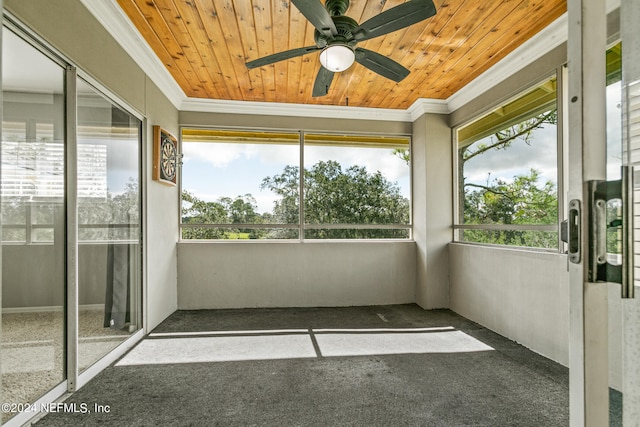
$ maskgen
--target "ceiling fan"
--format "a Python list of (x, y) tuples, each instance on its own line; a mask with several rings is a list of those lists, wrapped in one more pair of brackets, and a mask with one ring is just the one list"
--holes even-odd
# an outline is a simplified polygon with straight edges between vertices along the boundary
[(322, 65), (319, 70), (313, 87), (312, 96), (317, 97), (326, 95), (335, 73), (347, 70), (355, 61), (382, 76), (397, 82), (402, 80), (411, 72), (405, 67), (393, 60), (376, 52), (355, 46), (360, 42), (390, 33), (424, 20), (436, 14), (436, 10), (432, 0), (410, 0), (377, 15), (361, 24), (349, 17), (344, 15), (350, 4), (349, 0), (326, 0), (324, 5), (318, 0), (290, 0), (315, 28), (314, 35), (316, 46), (298, 48), (266, 56), (246, 63), (247, 68), (252, 69), (321, 50), (320, 61)]

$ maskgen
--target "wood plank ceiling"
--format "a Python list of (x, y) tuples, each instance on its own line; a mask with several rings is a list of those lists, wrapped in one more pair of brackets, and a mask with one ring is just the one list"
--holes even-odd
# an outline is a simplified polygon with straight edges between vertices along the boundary
[[(433, 17), (404, 29), (357, 44), (391, 58), (411, 70), (409, 76), (399, 83), (384, 78), (357, 63), (342, 73), (337, 72), (327, 96), (312, 98), (311, 91), (319, 67), (318, 52), (250, 70), (245, 63), (263, 56), (295, 48), (314, 45), (313, 27), (288, 0), (116, 0), (188, 97), (232, 100), (356, 106), (380, 108), (406, 109), (419, 98), (446, 99), (556, 19), (566, 11), (566, 0), (434, 0), (437, 12)], [(404, 0), (352, 0), (346, 15), (361, 23), (381, 12), (404, 2)]]

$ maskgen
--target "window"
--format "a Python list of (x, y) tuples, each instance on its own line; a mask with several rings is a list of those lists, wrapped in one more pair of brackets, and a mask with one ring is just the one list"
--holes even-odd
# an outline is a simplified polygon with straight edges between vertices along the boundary
[(305, 170), (304, 188), (305, 200), (304, 208), (305, 237), (317, 239), (334, 238), (409, 238), (410, 210), (409, 138), (359, 137), (341, 135), (305, 134), (304, 148)]
[(410, 238), (410, 176), (409, 137), (347, 135), (294, 132), (273, 132), (238, 130), (182, 129), (182, 216), (181, 231), (183, 239), (321, 239)]
[(470, 123), (457, 130), (458, 214), (456, 227), (459, 241), (552, 249), (558, 248), (558, 147), (556, 78), (553, 77)]
[[(182, 134), (183, 165), (182, 170), (182, 239), (298, 239), (299, 207), (298, 189), (299, 163), (299, 133), (225, 130), (221, 131), (193, 129), (183, 129)], [(267, 187), (265, 179), (278, 174), (282, 175), (279, 191), (275, 191)]]

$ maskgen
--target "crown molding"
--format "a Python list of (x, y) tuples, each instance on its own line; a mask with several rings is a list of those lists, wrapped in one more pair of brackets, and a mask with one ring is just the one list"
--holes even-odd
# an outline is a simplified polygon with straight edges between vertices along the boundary
[(428, 113), (433, 114), (448, 114), (449, 112), (448, 102), (445, 100), (422, 98), (418, 98), (407, 110), (412, 122), (414, 121), (423, 115)]
[(96, 1), (92, 0), (79, 0), (121, 46), (158, 87), (177, 109), (186, 96), (182, 90), (142, 36), (119, 6), (115, 0)]
[(258, 115), (266, 115), (300, 117), (341, 119), (378, 120), (408, 122), (412, 120), (408, 110), (338, 106), (264, 102), (223, 100), (192, 98), (187, 98), (180, 104), (180, 110), (182, 111)]

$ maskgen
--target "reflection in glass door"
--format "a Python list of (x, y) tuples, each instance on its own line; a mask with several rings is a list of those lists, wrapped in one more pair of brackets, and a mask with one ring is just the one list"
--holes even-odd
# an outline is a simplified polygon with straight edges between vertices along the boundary
[[(606, 181), (616, 181), (622, 179), (623, 154), (622, 133), (622, 118), (621, 61), (622, 57), (621, 44), (617, 43), (606, 51), (607, 80), (606, 93), (606, 128), (607, 132), (606, 143)], [(608, 283), (609, 359), (609, 417), (611, 426), (622, 425), (622, 355), (621, 350), (622, 310), (620, 294), (620, 284), (614, 283)], [(617, 266), (622, 265), (623, 250), (622, 245), (622, 198), (615, 198), (608, 201), (607, 206), (607, 225), (607, 262)]]
[[(626, 217), (622, 214), (626, 202), (630, 202), (632, 197), (611, 200), (607, 207), (607, 250), (608, 262), (624, 267), (627, 262), (628, 277), (635, 275), (635, 281), (626, 286), (624, 280), (622, 293), (619, 285), (609, 284), (608, 300), (609, 386), (609, 426), (637, 425), (640, 415), (640, 376), (638, 372), (640, 348), (640, 299), (638, 260), (638, 205), (640, 198), (640, 172), (638, 168), (640, 147), (640, 62), (639, 36), (637, 30), (637, 18), (640, 14), (640, 3), (629, 2), (621, 5), (621, 42), (609, 49), (607, 55), (607, 182), (625, 178), (621, 172), (623, 165), (635, 170), (635, 182), (630, 182), (633, 195), (632, 215)], [(627, 243), (631, 256), (635, 258), (635, 274), (631, 273), (633, 266), (623, 248), (624, 237), (631, 229), (635, 234), (635, 240)]]
[(621, 302), (622, 310), (621, 354), (622, 358), (622, 421), (625, 426), (638, 425), (640, 418), (640, 282), (639, 258), (640, 250), (638, 244), (640, 230), (638, 221), (640, 193), (640, 39), (638, 24), (640, 17), (640, 2), (623, 0), (620, 5), (622, 57), (622, 126), (624, 162), (635, 170), (635, 177), (633, 185), (634, 201), (632, 214), (635, 221), (627, 221), (629, 228), (633, 228), (635, 235), (632, 254), (635, 261), (635, 278), (631, 287), (627, 288), (627, 297), (635, 296), (635, 298), (626, 298)]
[(140, 241), (140, 159), (139, 155), (141, 124), (139, 120), (112, 103), (83, 80), (77, 80), (78, 159), (77, 178), (78, 203), (78, 328), (79, 333), (78, 350), (78, 371), (84, 370), (121, 343), (141, 326), (139, 309), (140, 269), (141, 252)]
[[(11, 32), (5, 29), (3, 35), (2, 82), (4, 115), (2, 123), (1, 164), (2, 220), (2, 339), (0, 355), (2, 359), (2, 402), (33, 402), (65, 379), (64, 367), (65, 289), (65, 229), (63, 204), (64, 188), (64, 110), (64, 69)], [(3, 422), (16, 414), (1, 413)]]
[[(3, 105), (0, 178), (2, 223), (2, 332), (0, 349), (3, 402), (22, 403), (49, 402), (77, 386), (78, 373), (83, 372), (141, 329), (141, 208), (140, 181), (141, 120), (127, 112), (85, 81), (76, 77), (76, 69), (55, 56), (49, 56), (25, 41), (30, 38), (8, 19), (2, 38), (2, 77)], [(19, 425), (35, 414), (1, 413), (0, 424), (11, 418)], [(85, 379), (94, 374), (87, 371)]]

